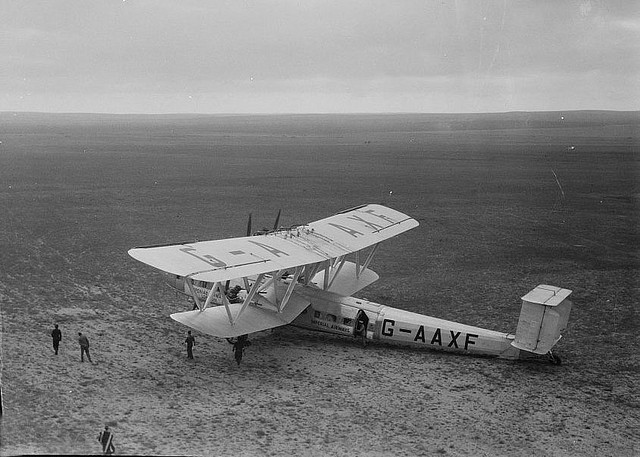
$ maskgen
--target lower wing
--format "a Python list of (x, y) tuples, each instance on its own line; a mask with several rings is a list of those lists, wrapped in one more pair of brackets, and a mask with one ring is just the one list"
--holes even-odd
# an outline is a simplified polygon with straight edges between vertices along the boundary
[(224, 306), (219, 306), (208, 308), (203, 311), (197, 310), (171, 314), (171, 318), (187, 326), (206, 334), (223, 338), (230, 338), (261, 331), (289, 324), (309, 306), (309, 301), (294, 294), (290, 299), (286, 307), (280, 312), (266, 305), (254, 304), (249, 305), (242, 313), (241, 318), (232, 323), (229, 314), (233, 315), (238, 315), (243, 303), (229, 304), (229, 313)]

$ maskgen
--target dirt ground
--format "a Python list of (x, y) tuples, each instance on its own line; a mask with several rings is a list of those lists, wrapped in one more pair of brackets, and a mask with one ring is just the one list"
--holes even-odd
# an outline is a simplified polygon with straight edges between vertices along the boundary
[[(0, 114), (0, 208), (3, 214), (0, 238), (3, 414), (0, 424), (0, 454), (100, 454), (97, 434), (109, 423), (118, 455), (359, 455), (544, 456), (631, 456), (640, 455), (640, 365), (637, 308), (640, 295), (638, 113), (562, 113), (571, 124), (556, 125), (558, 113), (469, 116), (151, 117)], [(502, 331), (515, 331), (521, 296), (540, 283), (572, 288), (574, 305), (569, 330), (556, 349), (564, 364), (511, 362), (375, 344), (363, 349), (356, 341), (286, 327), (253, 335), (242, 365), (236, 366), (227, 341), (196, 333), (195, 360), (188, 360), (183, 343), (187, 328), (169, 319), (169, 314), (192, 306), (165, 286), (162, 274), (128, 257), (127, 249), (141, 245), (243, 235), (250, 210), (255, 224), (269, 225), (280, 207), (284, 224), (308, 222), (368, 201), (386, 204), (419, 219), (421, 226), (382, 245), (372, 267), (382, 278), (358, 295), (396, 307)], [(93, 363), (81, 363), (76, 334), (81, 331), (89, 337)], [(53, 353), (50, 332), (56, 322), (64, 333), (59, 356)]]

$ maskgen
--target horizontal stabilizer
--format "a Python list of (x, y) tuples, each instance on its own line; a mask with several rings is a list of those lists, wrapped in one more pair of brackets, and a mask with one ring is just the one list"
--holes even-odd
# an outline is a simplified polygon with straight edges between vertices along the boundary
[[(309, 301), (293, 295), (281, 313), (267, 306), (253, 304), (249, 305), (242, 313), (239, 319), (232, 324), (225, 306), (219, 306), (208, 308), (203, 311), (197, 310), (170, 314), (171, 318), (187, 326), (206, 334), (223, 338), (229, 338), (261, 331), (289, 324), (303, 311), (308, 307)], [(232, 316), (237, 317), (243, 303), (229, 304), (229, 310)]]
[(548, 306), (557, 306), (569, 296), (573, 292), (570, 290), (548, 285), (540, 285), (521, 298), (523, 301)]

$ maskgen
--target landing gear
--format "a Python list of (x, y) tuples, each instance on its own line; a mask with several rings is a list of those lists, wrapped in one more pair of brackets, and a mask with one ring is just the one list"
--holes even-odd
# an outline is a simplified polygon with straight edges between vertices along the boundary
[(547, 356), (550, 362), (555, 365), (561, 365), (561, 361), (560, 357), (552, 353), (552, 351), (547, 352)]

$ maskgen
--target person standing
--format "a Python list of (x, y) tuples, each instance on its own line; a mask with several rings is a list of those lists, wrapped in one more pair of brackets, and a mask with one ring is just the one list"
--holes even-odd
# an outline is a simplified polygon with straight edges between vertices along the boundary
[(195, 344), (195, 338), (191, 335), (191, 331), (188, 331), (188, 335), (186, 339), (183, 344), (185, 344), (186, 342), (187, 348), (187, 355), (188, 359), (193, 359), (193, 353), (192, 351)]
[(89, 342), (87, 337), (80, 332), (78, 334), (78, 341), (80, 345), (81, 351), (81, 362), (84, 362), (84, 354), (86, 353), (88, 361), (92, 364), (92, 362), (89, 351)]
[(105, 429), (98, 435), (98, 440), (102, 445), (104, 454), (109, 455), (115, 452), (115, 447), (112, 442), (113, 438), (113, 434), (110, 430), (108, 425), (105, 425)]
[(60, 329), (59, 328), (58, 324), (55, 324), (55, 328), (52, 330), (51, 334), (53, 342), (53, 346), (55, 353), (55, 355), (58, 355), (59, 344), (62, 338), (62, 334)]
[(235, 359), (239, 366), (242, 360), (245, 347), (251, 346), (251, 342), (248, 339), (248, 335), (245, 334), (238, 337), (236, 342), (232, 343), (233, 345), (232, 349), (234, 353)]
[(356, 325), (355, 336), (360, 336), (361, 338), (362, 346), (364, 349), (367, 345), (367, 332), (366, 323), (358, 318)]

